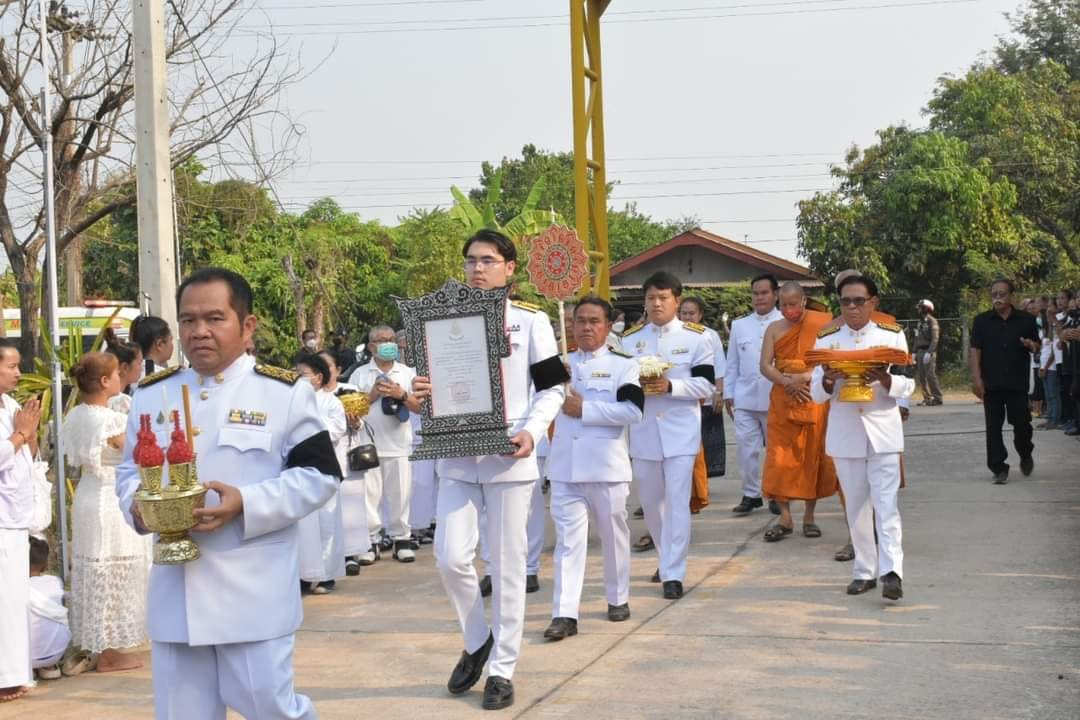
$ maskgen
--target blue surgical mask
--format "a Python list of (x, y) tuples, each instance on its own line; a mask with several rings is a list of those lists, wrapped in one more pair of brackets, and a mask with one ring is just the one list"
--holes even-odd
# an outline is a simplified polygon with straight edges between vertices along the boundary
[(398, 345), (394, 342), (385, 342), (377, 344), (375, 354), (378, 359), (386, 361), (396, 361), (399, 356), (399, 350)]

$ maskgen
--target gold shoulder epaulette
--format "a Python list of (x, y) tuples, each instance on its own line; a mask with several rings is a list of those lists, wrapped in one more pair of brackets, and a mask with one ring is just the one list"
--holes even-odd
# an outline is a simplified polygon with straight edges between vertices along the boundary
[(515, 300), (510, 302), (512, 306), (534, 313), (537, 313), (543, 311), (540, 306), (531, 303)]
[(628, 359), (633, 359), (633, 357), (625, 352), (610, 346), (608, 346), (608, 350), (614, 355)]
[(178, 365), (158, 371), (146, 376), (138, 383), (138, 387), (142, 388), (150, 386), (173, 375), (181, 370), (181, 366)]
[(818, 332), (817, 338), (823, 338), (840, 331), (841, 325), (836, 325), (831, 327), (827, 327)]
[(257, 374), (273, 379), (291, 386), (295, 384), (300, 377), (300, 374), (294, 371), (285, 369), (270, 365), (260, 364), (255, 364), (254, 369)]
[(640, 324), (631, 327), (625, 330), (621, 337), (625, 338), (638, 332), (642, 330), (645, 326), (644, 324)]
[(895, 333), (899, 333), (902, 331), (902, 327), (897, 324), (885, 322), (877, 323), (878, 327), (887, 331)]
[(685, 328), (701, 335), (706, 330), (705, 326), (697, 323), (689, 322), (684, 322), (683, 324)]

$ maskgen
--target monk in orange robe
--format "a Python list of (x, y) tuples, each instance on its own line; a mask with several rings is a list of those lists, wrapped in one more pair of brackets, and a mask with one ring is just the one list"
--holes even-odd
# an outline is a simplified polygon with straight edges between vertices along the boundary
[(833, 462), (824, 450), (829, 405), (817, 405), (810, 400), (809, 389), (811, 370), (805, 363), (805, 354), (814, 347), (819, 331), (832, 321), (831, 314), (807, 309), (807, 299), (799, 283), (789, 282), (780, 287), (779, 308), (784, 317), (767, 327), (763, 342), (760, 368), (763, 375), (774, 383), (770, 397), (766, 451), (763, 473), (763, 493), (777, 502), (781, 510), (779, 521), (765, 532), (765, 541), (777, 541), (791, 534), (795, 528), (789, 504), (794, 500), (804, 500), (806, 507), (803, 520), (803, 534), (807, 537), (820, 537), (821, 531), (813, 519), (817, 499), (829, 497), (837, 492), (838, 481)]

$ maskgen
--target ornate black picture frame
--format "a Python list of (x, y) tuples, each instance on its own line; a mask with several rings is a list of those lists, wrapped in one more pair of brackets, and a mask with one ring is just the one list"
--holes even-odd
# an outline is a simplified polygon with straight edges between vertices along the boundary
[(490, 386), (490, 412), (434, 413), (432, 399), (424, 403), (421, 415), (421, 443), (410, 456), (410, 460), (506, 454), (514, 453), (518, 448), (509, 441), (500, 360), (510, 354), (510, 342), (504, 321), (509, 287), (487, 290), (470, 287), (456, 280), (450, 280), (437, 290), (417, 298), (394, 298), (400, 312), (406, 337), (405, 362), (416, 369), (417, 376), (432, 377), (428, 322), (479, 317), (483, 322), (487, 361), (487, 380)]

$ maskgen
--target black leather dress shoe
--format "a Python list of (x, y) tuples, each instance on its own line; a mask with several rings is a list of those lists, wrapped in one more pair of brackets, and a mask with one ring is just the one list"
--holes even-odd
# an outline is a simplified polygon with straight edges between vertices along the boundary
[(549, 640), (557, 641), (577, 634), (578, 632), (576, 619), (564, 617), (555, 617), (552, 621), (544, 633), (544, 637)]
[(854, 579), (847, 587), (846, 592), (850, 595), (860, 595), (876, 587), (877, 583), (875, 579)]
[(661, 580), (658, 568), (651, 577), (649, 582), (660, 584)]
[(672, 580), (663, 582), (663, 598), (672, 600), (681, 598), (683, 595), (683, 586), (681, 582), (676, 580)]
[(482, 707), (486, 710), (496, 710), (506, 708), (513, 704), (514, 700), (514, 695), (512, 682), (508, 679), (497, 676), (489, 676), (485, 686)]
[(1008, 470), (998, 472), (994, 473), (993, 478), (993, 484), (1007, 484), (1008, 480)]
[(646, 552), (655, 549), (655, 543), (651, 535), (647, 534), (639, 539), (631, 548), (635, 552)]
[(612, 622), (620, 622), (629, 619), (630, 615), (630, 611), (628, 603), (625, 603), (621, 605), (608, 605), (608, 619)]
[(453, 671), (447, 685), (449, 692), (453, 694), (460, 694), (467, 691), (476, 684), (482, 675), (483, 671), (493, 645), (493, 635), (489, 634), (487, 641), (477, 650), (471, 654), (464, 650)]
[(479, 586), (482, 597), (489, 597), (492, 593), (492, 580), (490, 575), (486, 575), (479, 581)]
[(763, 502), (761, 498), (752, 498), (744, 496), (739, 504), (732, 508), (732, 512), (741, 515), (749, 514), (751, 512), (755, 509), (763, 506)]
[(1022, 474), (1026, 477), (1032, 474), (1034, 467), (1033, 457), (1029, 455), (1020, 459), (1020, 467)]
[(902, 584), (901, 578), (894, 572), (890, 572), (881, 578), (883, 589), (882, 594), (884, 598), (891, 600), (897, 600), (903, 597)]
[(540, 590), (540, 587), (537, 574), (528, 574), (526, 578), (526, 593), (534, 593)]
[(643, 507), (639, 506), (638, 508), (634, 510), (632, 514), (634, 518), (640, 519), (644, 518), (644, 512)]

